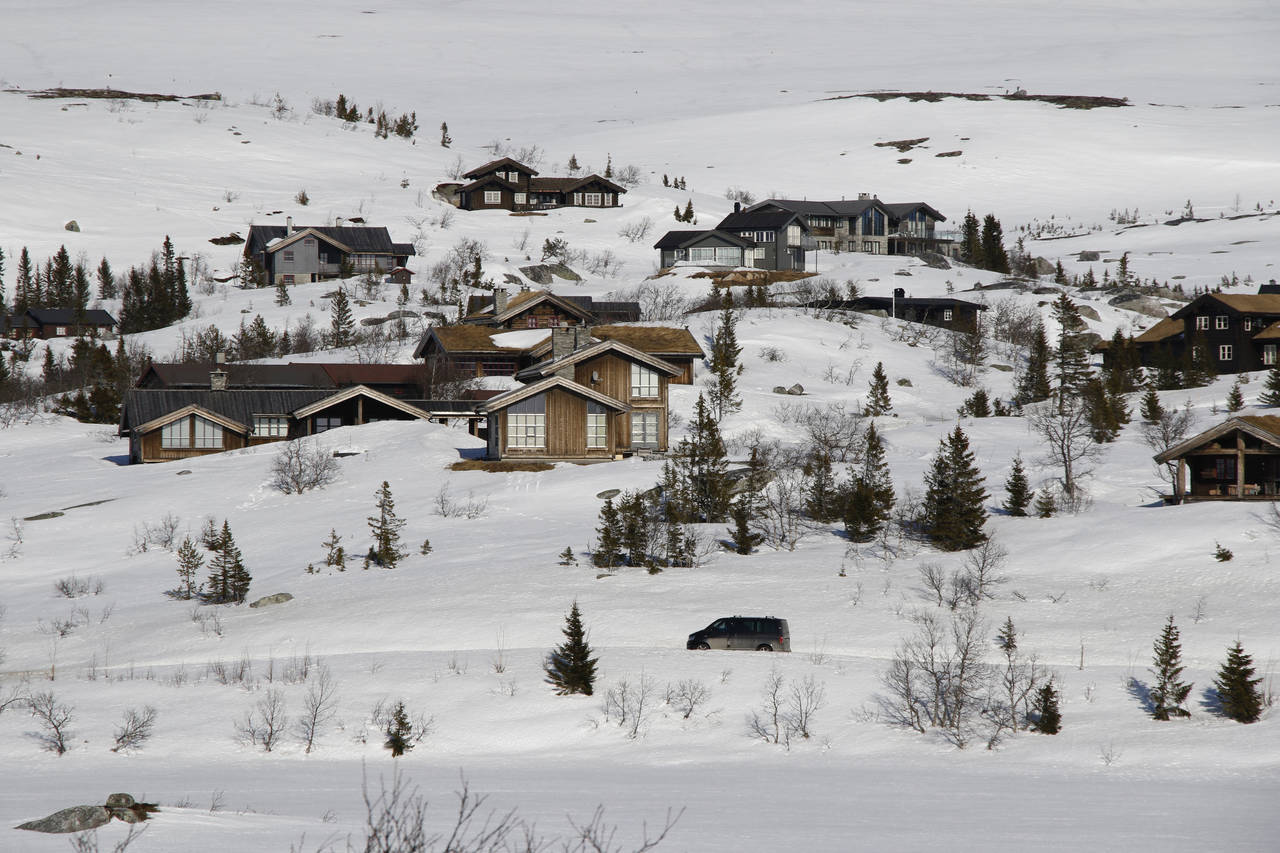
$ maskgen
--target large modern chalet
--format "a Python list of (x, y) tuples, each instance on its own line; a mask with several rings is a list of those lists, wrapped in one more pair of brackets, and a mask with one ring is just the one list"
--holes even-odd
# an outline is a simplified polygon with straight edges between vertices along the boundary
[(244, 249), (244, 256), (263, 270), (269, 284), (305, 283), (347, 275), (372, 273), (381, 275), (403, 267), (416, 252), (412, 244), (393, 242), (387, 229), (383, 227), (341, 225), (333, 226), (295, 226), (289, 216), (285, 225), (251, 225)]
[(1280, 351), (1280, 286), (1273, 281), (1260, 287), (1258, 294), (1209, 293), (1200, 296), (1134, 339), (1143, 366), (1154, 367), (1176, 363), (1187, 357), (1205, 359), (1214, 373), (1227, 374), (1268, 369), (1276, 365)]
[(814, 246), (807, 226), (799, 215), (791, 211), (744, 209), (735, 202), (735, 211), (727, 216), (713, 229), (670, 231), (653, 246), (660, 251), (660, 266), (667, 268), (681, 261), (704, 266), (750, 267), (769, 270), (804, 270), (806, 266), (806, 251)]
[(519, 212), (565, 207), (609, 208), (622, 206), (620, 197), (627, 192), (625, 188), (602, 176), (591, 174), (580, 177), (540, 177), (536, 170), (509, 157), (504, 157), (473, 169), (462, 176), (469, 182), (464, 184), (448, 183), (438, 185), (435, 192), (462, 210), (481, 210), (496, 209)]

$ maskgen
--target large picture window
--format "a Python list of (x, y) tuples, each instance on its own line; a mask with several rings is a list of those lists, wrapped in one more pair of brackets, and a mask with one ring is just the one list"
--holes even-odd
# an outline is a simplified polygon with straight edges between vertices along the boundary
[(587, 440), (586, 445), (588, 449), (603, 449), (607, 447), (607, 413), (604, 407), (594, 403), (587, 403), (587, 417), (586, 432)]
[(184, 417), (179, 420), (164, 426), (161, 431), (161, 447), (168, 449), (185, 448), (189, 446), (189, 419)]
[(196, 449), (221, 449), (223, 445), (223, 430), (221, 425), (195, 415), (193, 419), (193, 444)]
[(642, 365), (632, 363), (631, 368), (631, 386), (630, 393), (632, 398), (659, 398), (659, 388), (658, 373)]
[(600, 193), (585, 193), (585, 206), (591, 206), (596, 207), (601, 206), (602, 197)]
[(332, 429), (338, 428), (343, 425), (341, 417), (317, 416), (313, 418), (314, 426), (314, 433), (320, 433)]
[(161, 428), (161, 447), (167, 449), (221, 449), (223, 445), (223, 429), (221, 425), (197, 415), (183, 418)]
[(633, 412), (631, 416), (631, 444), (633, 448), (658, 448), (658, 413)]
[(266, 415), (254, 415), (253, 433), (257, 437), (265, 437), (278, 438), (287, 437), (288, 431), (288, 424), (286, 416)]
[(546, 418), (545, 414), (525, 414), (509, 413), (508, 418), (508, 448), (537, 449), (545, 448)]

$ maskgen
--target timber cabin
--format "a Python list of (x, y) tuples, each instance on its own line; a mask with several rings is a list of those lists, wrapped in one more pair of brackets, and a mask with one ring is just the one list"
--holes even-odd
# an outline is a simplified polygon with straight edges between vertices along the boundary
[(417, 254), (411, 243), (393, 243), (386, 227), (352, 226), (301, 226), (295, 229), (291, 217), (286, 217), (286, 225), (250, 225), (243, 256), (265, 271), (267, 283), (271, 285), (304, 283), (340, 277), (346, 267), (353, 276), (370, 273), (380, 275), (405, 266), (409, 257)]
[(97, 309), (78, 310), (62, 308), (31, 308), (20, 314), (11, 315), (3, 318), (5, 336), (15, 339), (30, 338), (45, 339), (86, 335), (98, 336), (112, 334), (118, 327), (118, 321), (105, 310)]
[(539, 177), (537, 171), (509, 157), (504, 157), (473, 169), (462, 176), (470, 182), (462, 185), (449, 183), (438, 185), (435, 191), (448, 202), (463, 210), (505, 210), (515, 212), (533, 211), (567, 207), (610, 208), (621, 207), (620, 196), (628, 192), (625, 188), (604, 177), (592, 174), (581, 177)]
[[(1258, 294), (1203, 294), (1133, 339), (1143, 366), (1152, 367), (1176, 363), (1189, 356), (1198, 359), (1207, 358), (1211, 371), (1220, 375), (1270, 369), (1280, 363), (1280, 286), (1272, 280), (1259, 288)], [(1100, 345), (1094, 348), (1106, 357), (1108, 347)]]
[(862, 296), (852, 300), (825, 299), (808, 302), (805, 307), (827, 310), (869, 312), (883, 312), (885, 316), (892, 316), (898, 319), (955, 331), (971, 332), (978, 327), (979, 312), (987, 309), (986, 305), (948, 297), (907, 297), (903, 288), (895, 288), (894, 297), (872, 296)]
[(506, 288), (495, 287), (491, 296), (473, 295), (468, 299), (467, 312), (461, 323), (508, 329), (543, 329), (569, 325), (594, 325), (602, 323), (633, 322), (640, 320), (640, 307), (638, 302), (595, 302), (591, 296), (560, 296), (544, 290), (522, 290), (511, 297)]
[(1280, 500), (1280, 416), (1235, 416), (1153, 457), (1159, 464), (1176, 464), (1172, 495), (1165, 498), (1170, 503), (1219, 500)]
[(516, 378), (528, 384), (480, 403), (477, 410), (488, 418), (487, 451), (488, 459), (609, 460), (640, 452), (665, 452), (668, 446), (667, 419), (668, 381), (682, 372), (675, 366), (614, 340), (592, 342), (585, 327), (553, 329), (551, 358), (520, 371)]
[(947, 217), (924, 202), (886, 204), (870, 194), (860, 193), (856, 200), (820, 201), (769, 199), (747, 208), (748, 212), (774, 210), (789, 211), (800, 215), (809, 229), (817, 249), (830, 251), (898, 255), (918, 255), (924, 252), (932, 252), (948, 256), (958, 255), (958, 248), (953, 240), (938, 229)]

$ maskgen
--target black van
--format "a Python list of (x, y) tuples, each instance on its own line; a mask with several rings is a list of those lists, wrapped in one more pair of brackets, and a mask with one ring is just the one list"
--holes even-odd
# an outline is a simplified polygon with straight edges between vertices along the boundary
[(686, 646), (690, 650), (722, 649), (790, 652), (790, 638), (787, 620), (773, 617), (749, 617), (735, 616), (718, 619), (704, 629), (689, 635)]

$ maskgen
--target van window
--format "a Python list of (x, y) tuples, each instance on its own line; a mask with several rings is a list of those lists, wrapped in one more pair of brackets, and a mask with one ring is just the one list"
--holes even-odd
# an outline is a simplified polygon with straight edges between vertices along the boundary
[(717, 632), (723, 632), (727, 629), (729, 620), (723, 619), (714, 622), (710, 629)]

